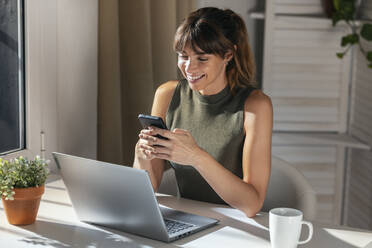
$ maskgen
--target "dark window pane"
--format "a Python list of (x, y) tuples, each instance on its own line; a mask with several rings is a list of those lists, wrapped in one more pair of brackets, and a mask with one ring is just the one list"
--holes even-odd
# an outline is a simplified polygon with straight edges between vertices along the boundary
[(11, 151), (24, 149), (24, 115), (23, 106), (24, 102), (23, 83), (23, 27), (23, 13), (20, 2), (16, 0), (0, 0), (0, 155)]

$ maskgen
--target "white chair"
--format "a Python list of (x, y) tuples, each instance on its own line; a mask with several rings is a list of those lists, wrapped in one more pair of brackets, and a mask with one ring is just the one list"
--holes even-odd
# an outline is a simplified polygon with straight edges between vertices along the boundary
[(278, 158), (279, 157), (272, 156), (271, 174), (265, 200), (261, 211), (269, 212), (270, 209), (278, 207), (287, 207), (299, 209), (304, 213), (304, 218), (308, 220), (314, 220), (316, 213), (316, 208), (317, 202), (316, 197), (316, 193), (301, 172), (287, 162)]
[(157, 192), (160, 193), (176, 196), (178, 197), (180, 195), (179, 192), (176, 178), (174, 170), (172, 168), (168, 168), (170, 169), (165, 170), (163, 174), (162, 180)]
[[(315, 192), (302, 174), (294, 167), (288, 163), (272, 155), (272, 163), (270, 180), (262, 211), (268, 212), (270, 209), (278, 207), (287, 207), (299, 209), (304, 213), (304, 218), (308, 220), (313, 220), (316, 213), (316, 196)], [(169, 194), (170, 195), (179, 196), (176, 178), (173, 169), (169, 169), (164, 172), (161, 184), (158, 190), (159, 193)]]

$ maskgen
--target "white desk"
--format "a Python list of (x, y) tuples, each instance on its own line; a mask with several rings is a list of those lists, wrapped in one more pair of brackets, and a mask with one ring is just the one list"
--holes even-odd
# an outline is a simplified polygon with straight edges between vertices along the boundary
[[(216, 226), (169, 244), (110, 229), (87, 224), (78, 221), (62, 180), (59, 180), (46, 185), (46, 191), (42, 199), (36, 223), (28, 226), (13, 226), (8, 224), (1, 205), (0, 214), (0, 247), (9, 247), (13, 248), (22, 247), (57, 247), (61, 248), (72, 247), (162, 247), (201, 247), (205, 248), (212, 247), (250, 247), (255, 248), (270, 247), (268, 227), (268, 216), (265, 212), (253, 218), (248, 218), (239, 211), (225, 206), (205, 203), (163, 195), (158, 196), (159, 203), (173, 208), (218, 219), (221, 223)], [(372, 232), (341, 227), (329, 226), (314, 223), (314, 237), (309, 243), (298, 247), (329, 248), (354, 248), (358, 247), (365, 248), (372, 248)]]

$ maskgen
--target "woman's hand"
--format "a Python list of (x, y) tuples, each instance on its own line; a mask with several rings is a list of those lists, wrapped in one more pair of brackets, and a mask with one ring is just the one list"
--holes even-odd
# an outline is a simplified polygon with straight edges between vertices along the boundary
[[(140, 140), (138, 144), (139, 149), (145, 159), (149, 159), (158, 158), (172, 161), (179, 164), (190, 165), (195, 165), (200, 157), (200, 156), (203, 151), (197, 144), (191, 134), (187, 130), (179, 129), (175, 129), (171, 131), (154, 127), (149, 127), (151, 128), (142, 130), (139, 136)], [(163, 139), (153, 136), (160, 135), (164, 137), (168, 138), (168, 140)]]
[(154, 153), (153, 155), (154, 149), (152, 146), (152, 142), (154, 142), (158, 139), (157, 138), (150, 135), (146, 134), (147, 129), (142, 129), (139, 135), (139, 139), (140, 138), (136, 145), (135, 150), (135, 154), (137, 158), (145, 160), (151, 160), (155, 158)]

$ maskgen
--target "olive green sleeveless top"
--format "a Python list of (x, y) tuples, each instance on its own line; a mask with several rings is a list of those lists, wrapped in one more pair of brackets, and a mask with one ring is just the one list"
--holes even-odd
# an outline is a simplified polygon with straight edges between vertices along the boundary
[[(187, 130), (191, 133), (198, 145), (207, 152), (222, 165), (241, 179), (243, 175), (242, 170), (242, 153), (245, 136), (244, 128), (243, 124), (244, 120), (244, 104), (246, 99), (254, 88), (239, 88), (233, 96), (228, 86), (220, 92), (214, 95), (203, 96), (197, 91), (190, 90), (187, 80), (181, 80), (178, 84), (175, 90), (166, 115), (166, 124), (169, 129), (179, 128)], [(181, 197), (213, 203), (226, 204), (209, 185), (199, 173), (196, 169), (188, 165), (181, 165), (170, 161), (172, 167), (174, 168), (179, 190)], [(223, 177), (221, 178), (220, 184), (225, 184)]]

